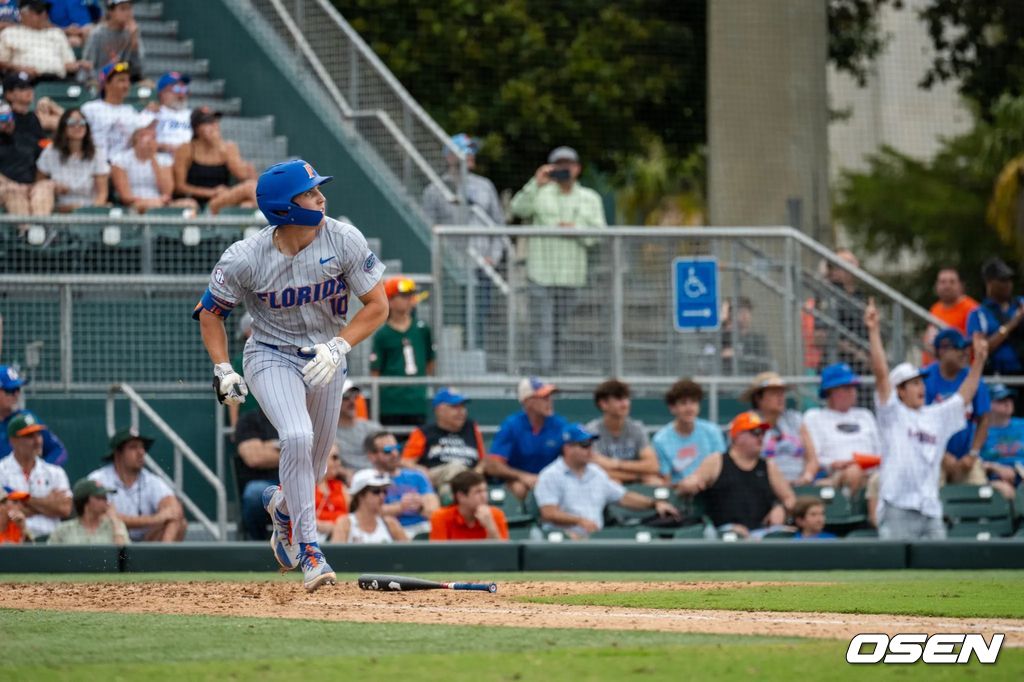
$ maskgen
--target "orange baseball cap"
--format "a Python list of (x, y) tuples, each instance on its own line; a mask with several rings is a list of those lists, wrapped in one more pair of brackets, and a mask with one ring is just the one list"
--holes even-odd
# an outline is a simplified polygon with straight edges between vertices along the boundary
[(770, 428), (770, 424), (759, 416), (758, 412), (753, 411), (748, 411), (737, 415), (730, 425), (730, 438), (734, 438), (744, 432), (757, 430), (763, 432)]
[(419, 289), (415, 281), (407, 277), (392, 277), (385, 280), (384, 284), (386, 296), (390, 300), (395, 296), (401, 294), (415, 294), (417, 303), (423, 300), (429, 296), (429, 292), (424, 292)]

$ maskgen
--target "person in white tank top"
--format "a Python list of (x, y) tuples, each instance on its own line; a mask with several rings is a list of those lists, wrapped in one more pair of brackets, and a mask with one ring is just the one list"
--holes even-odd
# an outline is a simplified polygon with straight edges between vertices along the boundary
[(392, 484), (390, 477), (373, 469), (363, 469), (353, 475), (350, 491), (350, 514), (339, 518), (330, 537), (330, 541), (351, 544), (389, 544), (393, 542), (402, 542), (408, 539), (402, 527), (394, 517), (381, 515), (388, 487)]

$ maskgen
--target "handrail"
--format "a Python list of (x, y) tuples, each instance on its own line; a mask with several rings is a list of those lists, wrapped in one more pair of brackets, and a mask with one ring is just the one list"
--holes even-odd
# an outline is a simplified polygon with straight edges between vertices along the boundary
[[(299, 49), (344, 117), (349, 119), (370, 117), (378, 119), (390, 135), (396, 140), (433, 185), (439, 189), (448, 202), (456, 197), (447, 187), (436, 172), (397, 126), (387, 112), (379, 110), (354, 110), (338, 88), (333, 79), (280, 0), (269, 0)], [(351, 27), (329, 3), (320, 3), (325, 12), (334, 19), (340, 28), (402, 101), (404, 105), (435, 135), (444, 148), (459, 159), (460, 173), (464, 178), (466, 174), (465, 156), (461, 151), (405, 90)]]
[[(948, 325), (917, 304), (877, 278), (858, 267), (851, 265), (805, 234), (788, 226), (738, 227), (667, 227), (621, 226), (602, 228), (572, 228), (549, 226), (516, 226), (501, 228), (501, 233), (510, 237), (546, 236), (551, 237), (648, 237), (727, 238), (787, 237), (795, 240), (825, 260), (846, 270), (863, 282), (908, 310), (917, 317), (940, 328), (944, 328)], [(435, 235), (470, 236), (493, 235), (494, 228), (471, 226), (437, 225), (432, 228)]]
[[(131, 427), (138, 428), (139, 412), (145, 415), (160, 433), (168, 439), (174, 447), (174, 478), (170, 477), (147, 453), (145, 457), (145, 463), (148, 468), (175, 489), (183, 504), (208, 531), (218, 540), (227, 540), (227, 507), (226, 492), (223, 483), (181, 438), (131, 386), (122, 383), (110, 385), (106, 403), (106, 428), (108, 435), (112, 437), (116, 431), (115, 402), (119, 393), (123, 394), (129, 399), (131, 406)], [(182, 456), (192, 464), (198, 472), (214, 489), (216, 495), (217, 519), (215, 523), (197, 506), (185, 492), (183, 488)]]
[(262, 217), (256, 217), (254, 208), (252, 216), (238, 215), (223, 216), (197, 215), (193, 217), (123, 213), (118, 215), (84, 213), (80, 214), (54, 214), (47, 216), (21, 216), (10, 214), (0, 214), (0, 225), (20, 225), (27, 221), (47, 225), (77, 226), (88, 225), (141, 225), (219, 227), (249, 227), (259, 223), (266, 225), (266, 220)]

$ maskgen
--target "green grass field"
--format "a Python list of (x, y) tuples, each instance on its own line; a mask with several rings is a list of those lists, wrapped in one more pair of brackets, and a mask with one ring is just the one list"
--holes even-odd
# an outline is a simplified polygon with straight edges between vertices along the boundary
[[(600, 680), (792, 680), (949, 679), (1024, 680), (1024, 650), (1004, 648), (995, 666), (851, 666), (845, 663), (846, 641), (600, 630), (507, 628), (193, 616), (50, 612), (0, 609), (0, 645), (4, 650), (3, 679), (35, 680), (215, 680), (400, 679), (406, 682), (437, 680), (553, 681)], [(669, 608), (681, 607), (804, 610), (1022, 617), (1019, 602), (1024, 573), (1008, 571), (964, 572), (902, 572), (850, 572), (667, 574), (515, 574), (489, 576), (499, 582), (513, 580), (682, 580), (824, 582), (830, 585), (798, 585), (742, 590), (729, 587), (709, 602), (707, 593), (659, 592), (636, 595), (581, 595), (558, 599), (562, 602)], [(101, 576), (79, 575), (6, 575), (4, 582), (183, 580), (297, 580), (292, 576), (205, 573)]]

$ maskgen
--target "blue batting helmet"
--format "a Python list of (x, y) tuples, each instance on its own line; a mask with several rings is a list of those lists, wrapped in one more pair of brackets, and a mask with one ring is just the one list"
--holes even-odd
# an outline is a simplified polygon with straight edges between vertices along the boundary
[(256, 194), (259, 208), (271, 225), (300, 225), (314, 227), (320, 224), (324, 215), (319, 211), (302, 208), (293, 201), (294, 197), (316, 187), (331, 181), (333, 176), (320, 176), (309, 163), (300, 159), (275, 164), (266, 169), (259, 177)]

